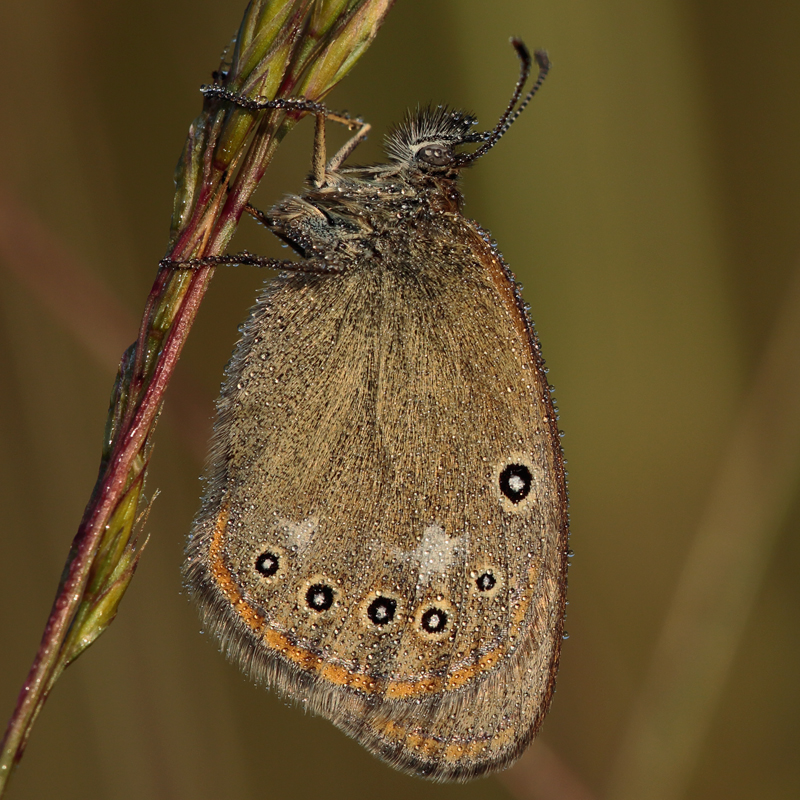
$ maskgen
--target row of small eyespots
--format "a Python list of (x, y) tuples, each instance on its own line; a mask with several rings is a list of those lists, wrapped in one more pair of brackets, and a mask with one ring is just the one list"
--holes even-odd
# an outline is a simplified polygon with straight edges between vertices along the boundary
[[(397, 601), (390, 597), (379, 595), (366, 608), (367, 618), (376, 626), (382, 626), (392, 622), (396, 615)], [(335, 591), (330, 585), (319, 583), (310, 586), (305, 594), (305, 600), (309, 609), (321, 613), (331, 608), (335, 598)], [(440, 634), (446, 630), (449, 619), (448, 611), (432, 604), (419, 617), (419, 624), (423, 631), (430, 634)], [(280, 555), (266, 550), (256, 561), (256, 570), (265, 577), (272, 577), (277, 573), (280, 566)], [(476, 589), (481, 592), (488, 592), (495, 587), (497, 581), (491, 570), (486, 570), (475, 578)]]

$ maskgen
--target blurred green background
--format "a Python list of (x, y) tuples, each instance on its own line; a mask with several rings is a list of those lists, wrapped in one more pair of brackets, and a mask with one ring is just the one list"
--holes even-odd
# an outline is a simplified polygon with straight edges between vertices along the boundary
[[(800, 796), (800, 693), (798, 444), (800, 440), (800, 4), (792, 0), (505, 1), (399, 0), (371, 50), (329, 98), (329, 105), (365, 116), (376, 131), (353, 161), (379, 160), (382, 132), (410, 106), (431, 100), (468, 108), (491, 127), (507, 101), (518, 68), (507, 37), (548, 48), (555, 67), (537, 99), (500, 145), (466, 176), (466, 212), (491, 231), (527, 291), (556, 389), (570, 474), (573, 550), (568, 629), (555, 701), (540, 739), (508, 774), (463, 786), (434, 786), (390, 771), (333, 728), (249, 685), (204, 636), (179, 583), (183, 541), (198, 502), (204, 443), (224, 366), (262, 275), (243, 269), (219, 270), (189, 340), (157, 434), (147, 489), (161, 491), (146, 527), (152, 538), (114, 626), (60, 679), (36, 726), (9, 798), (109, 798), (497, 798), (661, 800)], [(0, 717), (10, 713), (37, 646), (67, 551), (95, 477), (108, 399), (119, 354), (130, 343), (169, 230), (173, 170), (205, 83), (241, 17), (243, 2), (94, 3), (83, 0), (6, 1), (0, 7), (0, 46), (6, 70), (0, 126), (0, 386), (0, 632)], [(286, 142), (255, 201), (263, 207), (299, 187), (309, 163), (312, 125), (306, 121)], [(284, 253), (254, 225), (243, 224), (234, 245), (270, 255)]]

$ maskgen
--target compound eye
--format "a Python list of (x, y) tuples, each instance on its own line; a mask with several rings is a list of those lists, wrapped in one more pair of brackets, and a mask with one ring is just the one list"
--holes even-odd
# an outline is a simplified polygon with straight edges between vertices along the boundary
[(444, 166), (450, 164), (453, 160), (453, 151), (448, 147), (436, 144), (424, 145), (418, 152), (417, 159), (433, 166)]

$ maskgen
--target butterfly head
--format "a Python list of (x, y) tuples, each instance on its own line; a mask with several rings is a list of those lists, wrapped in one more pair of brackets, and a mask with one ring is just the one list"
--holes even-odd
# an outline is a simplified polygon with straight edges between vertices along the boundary
[[(477, 120), (473, 115), (443, 106), (422, 108), (411, 114), (387, 136), (386, 149), (390, 161), (409, 171), (454, 177), (460, 169), (472, 163), (491, 149), (517, 119), (539, 89), (550, 68), (549, 56), (539, 49), (532, 55), (521, 40), (513, 39), (512, 43), (520, 60), (520, 75), (507, 108), (492, 130), (480, 132), (471, 131)], [(534, 60), (538, 67), (538, 74), (528, 93), (523, 98), (523, 91), (530, 76)], [(475, 150), (465, 152), (459, 148), (471, 144), (479, 144)]]
[(425, 173), (445, 173), (457, 167), (460, 146), (483, 141), (487, 134), (471, 130), (478, 120), (472, 115), (443, 106), (428, 106), (408, 114), (404, 121), (387, 135), (386, 150), (391, 163)]

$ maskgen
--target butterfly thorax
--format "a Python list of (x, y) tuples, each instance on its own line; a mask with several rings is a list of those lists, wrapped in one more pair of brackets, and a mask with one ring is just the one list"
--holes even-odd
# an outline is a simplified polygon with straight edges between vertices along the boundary
[(441, 107), (419, 110), (389, 135), (386, 145), (390, 163), (370, 166), (329, 169), (321, 186), (311, 184), (303, 196), (288, 196), (267, 214), (270, 230), (305, 258), (320, 259), (336, 270), (346, 269), (354, 259), (395, 251), (398, 239), (410, 236), (435, 239), (437, 231), (453, 223), (452, 215), (460, 215), (462, 199), (458, 186), (459, 165), (456, 147), (477, 140), (469, 131), (474, 122), (472, 116)]
[(289, 196), (269, 212), (270, 229), (304, 258), (319, 259), (340, 269), (348, 267), (353, 260), (387, 252), (398, 237), (407, 237), (410, 232), (431, 237), (444, 222), (442, 216), (460, 213), (461, 197), (455, 177), (416, 175), (410, 178), (389, 167), (383, 175), (374, 167), (337, 172), (330, 175), (325, 185), (319, 188), (310, 188), (303, 196)]

